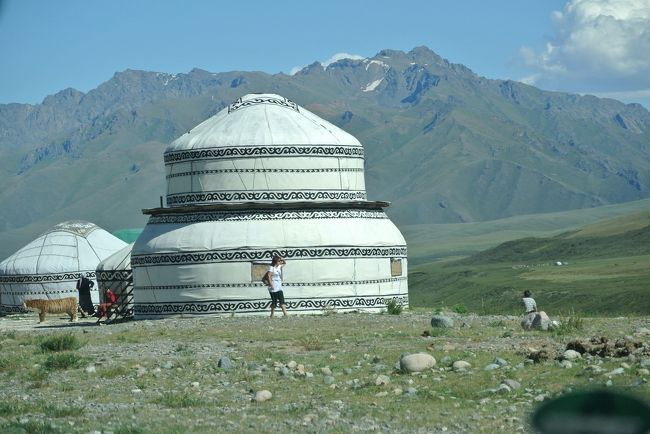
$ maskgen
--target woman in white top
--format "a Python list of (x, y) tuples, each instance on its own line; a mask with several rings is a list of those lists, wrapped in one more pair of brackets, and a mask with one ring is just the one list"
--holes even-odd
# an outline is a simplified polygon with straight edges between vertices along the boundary
[(268, 285), (268, 289), (271, 296), (271, 312), (270, 317), (274, 316), (276, 306), (279, 305), (284, 315), (287, 316), (287, 313), (282, 286), (282, 268), (286, 263), (284, 259), (281, 256), (275, 255), (272, 259), (271, 265), (266, 273), (266, 278), (269, 283)]
[(522, 303), (524, 304), (526, 311), (527, 314), (537, 312), (537, 308), (535, 300), (531, 297), (531, 293), (528, 289), (524, 291), (524, 296), (522, 299)]

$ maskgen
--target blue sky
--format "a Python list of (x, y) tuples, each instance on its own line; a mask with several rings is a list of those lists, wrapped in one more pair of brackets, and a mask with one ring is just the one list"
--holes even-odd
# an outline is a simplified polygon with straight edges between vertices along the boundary
[(213, 72), (236, 70), (290, 73), (295, 68), (317, 61), (325, 62), (338, 52), (369, 57), (386, 48), (408, 51), (417, 46), (425, 45), (451, 62), (464, 64), (478, 74), (491, 78), (520, 80), (544, 89), (593, 94), (650, 105), (650, 0), (414, 0), (404, 1), (362, 0), (292, 1), (110, 0), (0, 0), (0, 103), (40, 103), (44, 97), (69, 87), (87, 92), (126, 68), (182, 74), (196, 67)]

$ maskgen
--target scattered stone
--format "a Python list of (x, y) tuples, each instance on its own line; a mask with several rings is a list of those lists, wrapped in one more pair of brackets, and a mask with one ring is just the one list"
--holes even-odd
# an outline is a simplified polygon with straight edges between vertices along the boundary
[(389, 392), (383, 391), (381, 392), (380, 392), (376, 394), (375, 393), (375, 397), (384, 397), (388, 395), (388, 393)]
[(496, 364), (500, 366), (501, 367), (507, 366), (508, 364), (509, 363), (505, 360), (501, 358), (496, 358), (494, 362)]
[(625, 368), (619, 367), (605, 374), (607, 376), (613, 376), (622, 374), (626, 371), (623, 369)]
[(291, 374), (291, 371), (286, 366), (282, 366), (279, 371), (280, 375), (285, 376), (287, 376)]
[(195, 382), (197, 381), (191, 383), (191, 385), (192, 388), (199, 388), (199, 384), (200, 386), (199, 382)]
[(333, 384), (335, 382), (335, 378), (333, 376), (329, 375), (327, 377), (326, 375), (323, 379), (324, 384), (329, 385)]
[(493, 363), (486, 365), (484, 368), (485, 371), (489, 371), (499, 369), (500, 367), (501, 366), (495, 363)]
[(288, 362), (286, 366), (290, 369), (295, 369), (297, 367), (298, 363), (292, 360), (289, 362)]
[(558, 364), (559, 366), (564, 369), (571, 369), (573, 366), (571, 361), (569, 360), (562, 360), (558, 362)]
[(417, 393), (417, 389), (412, 387), (408, 387), (404, 393), (405, 396), (415, 396)]
[(468, 362), (461, 360), (457, 361), (454, 361), (452, 365), (452, 369), (455, 371), (463, 371), (467, 370), (471, 368), (471, 364)]
[(400, 388), (397, 388), (393, 389), (393, 394), (396, 395), (401, 395), (403, 394), (403, 390)]
[(264, 402), (271, 399), (272, 398), (272, 394), (270, 391), (266, 390), (261, 390), (257, 392), (256, 393), (254, 399), (257, 402)]
[(638, 375), (643, 375), (647, 376), (650, 375), (650, 370), (646, 368), (641, 368), (637, 370)]
[(380, 386), (384, 386), (390, 384), (390, 379), (388, 376), (384, 375), (379, 375), (375, 380), (375, 385)]
[(442, 348), (444, 352), (454, 351), (456, 348), (456, 346), (452, 344), (448, 343), (445, 343)]
[(512, 390), (507, 384), (501, 383), (497, 389), (496, 388), (496, 393), (506, 394), (511, 392)]
[(581, 353), (577, 351), (570, 349), (568, 349), (563, 353), (562, 358), (565, 360), (575, 360), (581, 358)]
[[(223, 370), (226, 371), (230, 371), (233, 367), (233, 365), (231, 361), (228, 357), (224, 356), (218, 360), (217, 366)], [(165, 369), (169, 369), (174, 366), (170, 363), (172, 362), (168, 362), (163, 366)], [(169, 364), (169, 367), (167, 367), (167, 364)]]
[(434, 315), (431, 320), (431, 326), (434, 328), (449, 328), (453, 327), (454, 323), (452, 319), (449, 317), (441, 315)]
[(401, 371), (408, 373), (417, 372), (421, 372), (428, 369), (432, 368), (436, 365), (436, 361), (434, 357), (426, 353), (418, 353), (414, 354), (410, 354), (402, 357), (399, 363)]
[(94, 365), (90, 365), (85, 368), (85, 372), (91, 374), (96, 372), (96, 369)]
[(344, 367), (343, 372), (348, 375), (352, 374), (352, 369), (350, 368), (345, 368)]
[(325, 367), (321, 368), (321, 373), (324, 375), (331, 376), (332, 374), (332, 372), (328, 365)]
[(502, 384), (504, 384), (508, 386), (511, 390), (516, 390), (520, 388), (522, 386), (521, 385), (518, 381), (511, 379), (506, 379), (502, 381)]
[(641, 365), (639, 366), (643, 368), (647, 367), (650, 368), (650, 358), (644, 358), (646, 359), (642, 359), (639, 364)]

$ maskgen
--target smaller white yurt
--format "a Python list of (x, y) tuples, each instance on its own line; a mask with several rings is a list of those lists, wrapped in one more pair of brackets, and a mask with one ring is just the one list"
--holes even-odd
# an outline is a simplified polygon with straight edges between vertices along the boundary
[(100, 303), (106, 302), (104, 296), (106, 289), (110, 289), (117, 297), (117, 312), (119, 317), (133, 317), (133, 275), (131, 265), (131, 251), (134, 243), (131, 243), (99, 263), (96, 270), (96, 276), (100, 297)]
[[(72, 296), (77, 297), (76, 282), (81, 272), (85, 272), (90, 279), (94, 280), (98, 263), (126, 246), (126, 243), (92, 223), (78, 220), (71, 220), (56, 225), (0, 263), (0, 309), (5, 312), (21, 312), (23, 301), (27, 299), (58, 299)], [(94, 304), (100, 303), (96, 284), (90, 293)]]

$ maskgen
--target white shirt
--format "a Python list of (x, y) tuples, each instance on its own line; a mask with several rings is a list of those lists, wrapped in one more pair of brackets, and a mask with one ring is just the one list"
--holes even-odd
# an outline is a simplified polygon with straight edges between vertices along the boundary
[(527, 312), (528, 313), (537, 311), (537, 308), (536, 303), (534, 299), (530, 297), (524, 297), (522, 300)]
[(269, 266), (267, 272), (271, 272), (271, 278), (270, 280), (271, 284), (268, 288), (269, 292), (278, 292), (282, 290), (282, 273), (281, 266), (273, 267), (275, 266)]

